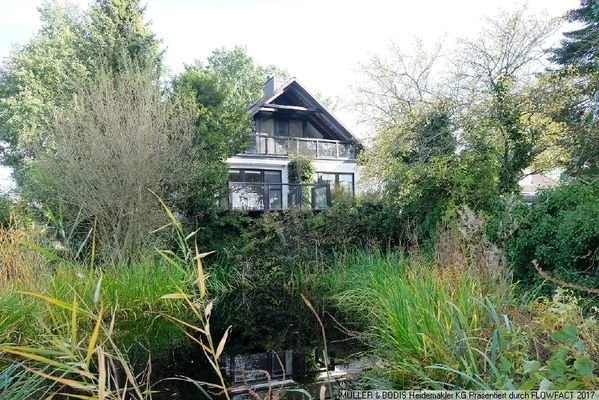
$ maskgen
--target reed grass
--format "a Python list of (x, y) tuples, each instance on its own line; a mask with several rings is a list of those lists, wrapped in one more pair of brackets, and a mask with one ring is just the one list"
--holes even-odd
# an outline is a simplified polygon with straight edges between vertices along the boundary
[(12, 400), (33, 400), (45, 397), (46, 387), (43, 378), (24, 369), (18, 364), (12, 364), (4, 368), (0, 368), (0, 397)]
[[(479, 371), (489, 367), (481, 355), (481, 349), (487, 349), (494, 327), (494, 321), (488, 310), (493, 294), (485, 292), (478, 278), (450, 268), (440, 268), (433, 264), (409, 259), (397, 254), (378, 254), (357, 253), (348, 256), (334, 268), (328, 280), (330, 289), (338, 303), (341, 307), (363, 321), (369, 332), (369, 341), (386, 366), (396, 386), (412, 388), (426, 381), (442, 379), (445, 383), (460, 380), (462, 376), (454, 371)], [(446, 370), (425, 367), (436, 365), (448, 366)]]
[(26, 283), (30, 285), (36, 285), (40, 280), (40, 274), (44, 273), (45, 260), (39, 253), (24, 251), (22, 243), (41, 239), (38, 231), (6, 227), (0, 226), (0, 261), (0, 288), (6, 288), (18, 283)]
[(70, 303), (42, 294), (30, 292), (21, 292), (25, 296), (32, 297), (42, 301), (51, 324), (41, 326), (38, 339), (29, 345), (0, 344), (0, 356), (20, 362), (19, 367), (35, 376), (35, 380), (26, 379), (24, 384), (38, 383), (41, 378), (50, 398), (63, 396), (68, 398), (114, 400), (132, 399), (143, 400), (151, 398), (149, 388), (143, 385), (139, 375), (135, 375), (128, 359), (115, 343), (112, 337), (115, 325), (115, 314), (107, 314), (100, 300), (101, 280), (98, 280), (94, 304), (99, 304), (99, 310), (94, 312), (94, 305), (85, 303), (74, 293)]

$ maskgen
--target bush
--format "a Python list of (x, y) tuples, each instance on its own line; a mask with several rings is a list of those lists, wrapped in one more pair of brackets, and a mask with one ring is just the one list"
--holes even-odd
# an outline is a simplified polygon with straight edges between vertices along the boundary
[(37, 199), (44, 206), (62, 205), (66, 225), (81, 224), (86, 231), (94, 227), (96, 246), (96, 256), (108, 262), (124, 263), (142, 257), (144, 251), (153, 248), (157, 236), (151, 233), (166, 223), (165, 215), (152, 191), (170, 199), (177, 191), (172, 189), (189, 183), (189, 166), (194, 156), (192, 148), (195, 116), (186, 99), (174, 97), (166, 101), (151, 71), (128, 67), (117, 75), (102, 73), (95, 81), (80, 85), (73, 106), (57, 114), (50, 127), (52, 135), (52, 150), (37, 158), (32, 164), (38, 186)]
[(290, 210), (268, 213), (253, 218), (242, 212), (228, 213), (223, 216), (218, 216), (207, 223), (199, 232), (199, 238), (204, 248), (216, 251), (217, 255), (215, 263), (228, 269), (233, 268), (240, 270), (245, 279), (239, 282), (249, 283), (253, 286), (261, 284), (288, 284), (293, 275), (303, 267), (317, 266), (331, 267), (336, 255), (357, 249), (389, 249), (399, 246), (405, 235), (399, 214), (392, 208), (378, 200), (366, 198), (352, 201), (338, 201), (329, 208), (319, 212), (300, 210)]
[(503, 331), (504, 345), (499, 356), (497, 378), (494, 385), (494, 389), (511, 390), (516, 388), (520, 390), (530, 390), (534, 389), (553, 390), (594, 389), (599, 383), (595, 361), (599, 355), (599, 334), (597, 329), (596, 310), (591, 310), (591, 315), (584, 315), (578, 299), (569, 292), (558, 288), (551, 298), (541, 297), (531, 303), (511, 312), (520, 326), (512, 325), (510, 331)]
[(512, 239), (508, 243), (508, 257), (514, 268), (515, 277), (523, 282), (526, 287), (539, 283), (542, 279), (536, 272), (531, 263), (535, 258), (542, 268), (558, 279), (589, 287), (596, 287), (599, 283), (599, 214), (599, 180), (588, 182), (577, 180), (556, 188), (541, 192), (528, 211)]

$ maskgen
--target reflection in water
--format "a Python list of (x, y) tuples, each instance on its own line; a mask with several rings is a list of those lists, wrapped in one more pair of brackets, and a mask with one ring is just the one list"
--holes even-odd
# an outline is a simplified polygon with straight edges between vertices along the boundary
[[(221, 367), (239, 399), (253, 397), (247, 389), (268, 395), (268, 390), (301, 386), (314, 392), (316, 398), (321, 387), (317, 380), (326, 376), (321, 359), (323, 341), (318, 323), (297, 293), (271, 288), (262, 288), (232, 293), (218, 300), (212, 314), (211, 323), (214, 337), (220, 338), (228, 326), (232, 325), (232, 332), (221, 360)], [(170, 364), (154, 368), (154, 380), (177, 376), (185, 376), (199, 381), (216, 382), (216, 377), (199, 348), (194, 351), (176, 355)], [(362, 364), (343, 360), (346, 356), (356, 352), (357, 341), (337, 343), (342, 336), (332, 325), (327, 327), (328, 345), (332, 361), (329, 375), (335, 380), (343, 381), (363, 368)], [(154, 400), (179, 399), (183, 400), (204, 398), (199, 389), (189, 382), (167, 380), (154, 387), (161, 392), (154, 396)], [(298, 393), (286, 391), (284, 397), (301, 397)], [(325, 324), (332, 321), (324, 317)]]

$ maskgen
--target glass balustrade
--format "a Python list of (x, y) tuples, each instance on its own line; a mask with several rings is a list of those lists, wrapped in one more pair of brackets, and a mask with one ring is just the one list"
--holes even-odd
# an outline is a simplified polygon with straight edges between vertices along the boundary
[(230, 193), (228, 206), (230, 210), (258, 211), (281, 210), (294, 208), (310, 210), (320, 210), (329, 206), (331, 201), (330, 187), (326, 184), (302, 184), (239, 182), (229, 182)]
[(258, 154), (265, 155), (286, 156), (294, 154), (300, 154), (311, 158), (334, 159), (355, 159), (357, 155), (357, 147), (352, 143), (333, 140), (290, 137), (272, 136), (268, 136), (260, 133), (254, 135), (254, 146), (250, 149), (246, 151), (246, 154)]

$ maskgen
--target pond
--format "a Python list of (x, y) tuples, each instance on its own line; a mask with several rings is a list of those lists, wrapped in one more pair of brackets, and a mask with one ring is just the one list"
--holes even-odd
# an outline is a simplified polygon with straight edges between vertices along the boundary
[[(276, 391), (278, 397), (301, 398), (305, 395), (295, 390), (300, 389), (307, 390), (313, 397), (318, 398), (321, 384), (328, 375), (337, 387), (340, 383), (355, 378), (370, 362), (360, 356), (363, 348), (356, 338), (348, 337), (331, 315), (321, 313), (326, 304), (315, 305), (322, 317), (325, 328), (329, 358), (329, 372), (326, 371), (323, 354), (324, 341), (319, 323), (297, 293), (272, 288), (231, 293), (216, 302), (211, 319), (213, 335), (218, 341), (228, 326), (232, 326), (231, 335), (225, 347), (225, 352), (220, 358), (220, 367), (227, 380), (231, 392), (236, 399), (255, 398), (257, 392), (262, 397), (269, 395), (269, 390)], [(209, 382), (217, 382), (218, 378), (208, 363), (202, 351), (196, 348), (183, 354), (176, 354), (168, 364), (154, 368), (153, 381), (161, 381), (153, 387), (160, 392), (153, 397), (157, 400), (178, 399), (185, 400), (204, 398), (201, 391), (190, 380)]]

